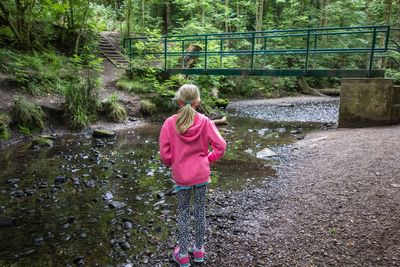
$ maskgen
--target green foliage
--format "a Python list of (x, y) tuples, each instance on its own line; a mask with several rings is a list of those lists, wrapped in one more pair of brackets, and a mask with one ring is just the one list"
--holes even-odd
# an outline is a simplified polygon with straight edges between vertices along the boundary
[(122, 122), (126, 120), (127, 118), (127, 113), (125, 108), (117, 101), (119, 101), (119, 97), (116, 93), (112, 93), (106, 101), (102, 103), (101, 111), (109, 121), (116, 122)]
[(391, 78), (393, 78), (395, 80), (395, 84), (400, 85), (400, 70), (391, 69), (387, 69), (385, 73), (386, 77)]
[(29, 53), (17, 53), (4, 49), (0, 49), (0, 60), (1, 70), (11, 75), (11, 77), (17, 81), (26, 92), (33, 94), (42, 94), (52, 92), (64, 94), (68, 82), (76, 80), (76, 74), (71, 63), (67, 58), (53, 52), (49, 52), (39, 53), (35, 52)]
[(6, 140), (10, 138), (11, 136), (10, 132), (9, 125), (11, 121), (11, 119), (8, 115), (4, 113), (0, 113), (0, 140)]
[(14, 105), (12, 109), (12, 119), (13, 123), (17, 125), (20, 128), (26, 128), (31, 132), (35, 130), (40, 130), (44, 128), (44, 121), (45, 115), (42, 110), (40, 106), (35, 103), (29, 101), (22, 97), (20, 97), (15, 100)]
[(150, 92), (151, 88), (149, 84), (145, 83), (145, 81), (139, 79), (131, 80), (126, 78), (122, 78), (118, 80), (116, 84), (117, 86), (118, 87), (124, 90), (126, 90), (133, 93), (137, 93), (141, 94)]
[(156, 105), (149, 100), (147, 99), (145, 99), (140, 101), (140, 109), (143, 115), (152, 115), (156, 114), (157, 110), (157, 109)]
[(66, 91), (65, 95), (66, 115), (67, 121), (67, 125), (70, 129), (77, 130), (83, 129), (83, 128), (96, 119), (97, 99), (97, 86), (96, 81), (88, 79), (80, 82), (76, 84), (69, 84)]
[(23, 135), (32, 137), (30, 136), (32, 136), (32, 132), (29, 128), (21, 126), (20, 124), (18, 127), (18, 131)]

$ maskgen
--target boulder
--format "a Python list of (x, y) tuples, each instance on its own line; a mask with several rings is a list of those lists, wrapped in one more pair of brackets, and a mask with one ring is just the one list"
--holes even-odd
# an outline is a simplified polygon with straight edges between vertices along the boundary
[(114, 137), (116, 135), (115, 132), (111, 131), (112, 130), (100, 129), (95, 129), (93, 132), (93, 137), (98, 138), (105, 138)]
[(53, 140), (43, 137), (37, 137), (32, 140), (32, 147), (36, 146), (41, 147), (52, 147), (53, 145)]
[(268, 148), (264, 148), (264, 149), (258, 152), (257, 151), (256, 157), (262, 159), (266, 159), (270, 157), (276, 156), (277, 154)]

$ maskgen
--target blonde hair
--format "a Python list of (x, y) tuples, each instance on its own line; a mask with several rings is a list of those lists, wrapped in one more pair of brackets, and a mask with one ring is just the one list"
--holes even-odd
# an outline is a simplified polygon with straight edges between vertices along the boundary
[(195, 101), (200, 101), (200, 94), (199, 90), (197, 86), (192, 84), (185, 84), (180, 87), (175, 96), (175, 100), (179, 103), (177, 104), (184, 103), (177, 113), (176, 130), (181, 134), (185, 132), (193, 123), (196, 112), (192, 106)]

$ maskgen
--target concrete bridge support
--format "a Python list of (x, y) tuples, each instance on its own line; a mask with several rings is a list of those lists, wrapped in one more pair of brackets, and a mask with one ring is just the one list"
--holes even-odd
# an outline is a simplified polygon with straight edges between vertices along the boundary
[(341, 80), (341, 90), (339, 114), (339, 127), (344, 128), (366, 127), (373, 126), (400, 124), (400, 86), (395, 86), (393, 79), (381, 78), (346, 78)]

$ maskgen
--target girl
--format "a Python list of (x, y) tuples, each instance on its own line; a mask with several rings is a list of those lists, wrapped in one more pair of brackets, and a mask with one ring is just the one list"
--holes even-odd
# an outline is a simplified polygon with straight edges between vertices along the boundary
[[(205, 116), (196, 112), (194, 108), (200, 104), (200, 95), (199, 90), (195, 85), (189, 84), (185, 84), (177, 91), (175, 99), (180, 107), (178, 113), (168, 118), (164, 123), (161, 130), (159, 143), (160, 147), (160, 158), (164, 164), (171, 167), (177, 193), (178, 207), (177, 206), (178, 240), (178, 245), (173, 252), (173, 257), (180, 267), (186, 267), (190, 266), (190, 262), (188, 253), (189, 245), (189, 229), (188, 229), (190, 214), (190, 197), (193, 189), (194, 195), (195, 240), (195, 244), (193, 253), (195, 262), (203, 262), (205, 250), (203, 246), (204, 242), (206, 218), (205, 217), (205, 201), (207, 185), (210, 181), (210, 163), (214, 162), (222, 157), (226, 148), (226, 143), (219, 133), (213, 122)], [(213, 150), (208, 151), (209, 143)]]

